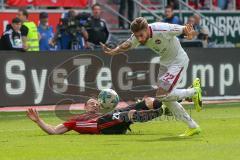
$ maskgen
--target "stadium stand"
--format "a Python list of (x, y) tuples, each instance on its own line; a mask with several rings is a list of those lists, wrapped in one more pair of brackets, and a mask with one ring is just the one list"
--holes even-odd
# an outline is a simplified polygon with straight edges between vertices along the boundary
[[(12, 18), (15, 17), (16, 9), (20, 7), (27, 7), (30, 14), (30, 19), (34, 21), (37, 26), (39, 23), (39, 12), (45, 12), (49, 14), (49, 25), (53, 27), (53, 32), (56, 33), (51, 43), (55, 41), (55, 46), (52, 50), (64, 50), (69, 49), (73, 50), (86, 49), (93, 49), (93, 47), (89, 47), (88, 38), (89, 34), (91, 39), (92, 32), (91, 29), (87, 29), (87, 19), (91, 13), (91, 5), (97, 2), (102, 5), (103, 12), (102, 17), (106, 22), (110, 33), (108, 39), (108, 43), (111, 45), (117, 44), (127, 38), (130, 34), (129, 27), (132, 17), (143, 16), (147, 18), (149, 22), (160, 21), (166, 20), (163, 15), (166, 5), (174, 7), (174, 16), (178, 18), (181, 23), (185, 24), (190, 16), (198, 17), (202, 19), (200, 24), (196, 21), (194, 25), (199, 35), (197, 39), (190, 42), (182, 41), (182, 43), (187, 43), (186, 46), (223, 47), (221, 46), (230, 47), (239, 46), (239, 40), (236, 38), (238, 33), (237, 24), (231, 23), (233, 21), (239, 21), (240, 14), (238, 11), (240, 4), (239, 0), (229, 0), (231, 1), (222, 0), (218, 1), (214, 0), (200, 0), (198, 4), (197, 1), (187, 0), (183, 1), (173, 0), (143, 0), (139, 1), (135, 0), (131, 0), (134, 4), (134, 10), (132, 10), (133, 7), (126, 2), (123, 6), (123, 1), (117, 0), (110, 1), (108, 0), (94, 0), (72, 1), (60, 0), (55, 2), (47, 0), (42, 1), (38, 0), (29, 1), (25, 0), (20, 0), (16, 1), (10, 0), (1, 0), (0, 2), (1, 10), (0, 11), (1, 17), (7, 17), (1, 20), (0, 32), (1, 36), (5, 29), (7, 23), (11, 22)], [(62, 21), (64, 16), (71, 9), (75, 9), (78, 15), (79, 25), (67, 26), (60, 26), (66, 22)], [(121, 5), (126, 8), (130, 7), (131, 12), (124, 13), (124, 9), (120, 9)], [(65, 31), (64, 27), (66, 28), (70, 35), (65, 35), (66, 32), (59, 34), (59, 28)], [(200, 31), (205, 34), (208, 33), (208, 40), (207, 40), (201, 36)], [(79, 44), (73, 48), (71, 41), (66, 39), (75, 39), (74, 43)], [(88, 35), (84, 34), (84, 30), (88, 30)], [(199, 45), (199, 41), (203, 41), (204, 45)], [(229, 13), (225, 11), (225, 10), (232, 11)], [(203, 26), (204, 30), (201, 29)], [(226, 21), (221, 20), (226, 19)]]

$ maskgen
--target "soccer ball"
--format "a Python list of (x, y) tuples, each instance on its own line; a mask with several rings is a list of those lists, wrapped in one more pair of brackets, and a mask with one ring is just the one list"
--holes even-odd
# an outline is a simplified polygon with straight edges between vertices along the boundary
[(103, 109), (112, 109), (116, 107), (119, 101), (119, 97), (117, 93), (112, 89), (105, 89), (101, 90), (101, 91), (98, 96), (98, 101), (99, 101), (102, 108)]

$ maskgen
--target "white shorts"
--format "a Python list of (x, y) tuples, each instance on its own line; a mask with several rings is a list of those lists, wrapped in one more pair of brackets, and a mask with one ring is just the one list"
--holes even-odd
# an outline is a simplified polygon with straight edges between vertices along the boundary
[(160, 65), (158, 77), (158, 87), (162, 88), (163, 89), (168, 92), (170, 92), (175, 88), (176, 88), (179, 83), (184, 75), (186, 74), (187, 69), (188, 65), (188, 61), (186, 61), (186, 62), (180, 65), (178, 64), (173, 64), (167, 67), (162, 65)]

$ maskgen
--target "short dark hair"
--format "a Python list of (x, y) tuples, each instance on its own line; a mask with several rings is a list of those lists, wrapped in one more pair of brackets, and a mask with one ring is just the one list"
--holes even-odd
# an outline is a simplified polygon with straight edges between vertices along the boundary
[(17, 23), (21, 23), (21, 19), (17, 17), (12, 19), (12, 23), (17, 24)]
[(25, 8), (21, 8), (17, 11), (24, 13), (22, 14), (28, 18), (29, 15), (27, 10)]
[(171, 5), (167, 5), (165, 8), (165, 9), (169, 9), (173, 10), (173, 7)]
[(98, 7), (96, 6), (100, 7), (102, 6), (98, 3), (94, 3), (96, 4), (93, 4), (91, 8), (92, 10), (96, 7)]

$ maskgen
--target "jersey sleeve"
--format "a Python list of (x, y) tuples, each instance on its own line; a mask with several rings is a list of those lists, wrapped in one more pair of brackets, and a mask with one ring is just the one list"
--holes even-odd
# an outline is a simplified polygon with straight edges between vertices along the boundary
[(132, 34), (130, 38), (125, 42), (127, 42), (131, 44), (131, 48), (129, 49), (132, 49), (138, 47), (140, 43), (138, 41), (134, 35)]
[(182, 34), (183, 32), (184, 26), (176, 24), (162, 23), (157, 23), (153, 24), (153, 30), (158, 31), (158, 32), (163, 34), (164, 35), (168, 38), (170, 38), (174, 36), (178, 36)]
[(169, 26), (169, 33), (167, 33), (173, 36), (177, 36), (182, 34), (183, 32), (184, 26), (176, 24), (168, 24)]
[(67, 121), (63, 123), (64, 126), (70, 130), (72, 130), (76, 125), (76, 121), (70, 120), (71, 121)]

